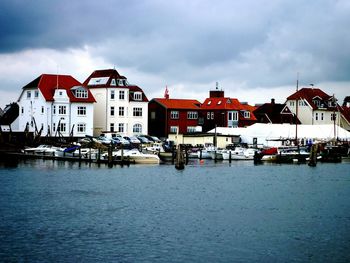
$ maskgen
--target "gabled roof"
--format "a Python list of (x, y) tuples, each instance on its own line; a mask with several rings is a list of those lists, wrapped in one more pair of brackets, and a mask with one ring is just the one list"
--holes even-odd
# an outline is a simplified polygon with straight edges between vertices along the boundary
[[(257, 108), (254, 106), (252, 106), (248, 104), (241, 104), (241, 109), (239, 110), (244, 111), (249, 111), (250, 113), (250, 119), (249, 117), (248, 120), (257, 121), (255, 120), (257, 120), (254, 114), (254, 110)], [(247, 120), (247, 119), (248, 118), (243, 118), (246, 120)]]
[(141, 88), (137, 86), (126, 86), (128, 87), (130, 92), (129, 93), (129, 101), (135, 101), (139, 102), (139, 100), (134, 100), (134, 96), (133, 96), (135, 92), (141, 92), (142, 94), (142, 100), (143, 102), (147, 102), (149, 101), (148, 99)]
[(164, 107), (164, 108), (171, 109), (186, 109), (191, 110), (191, 109), (195, 110), (199, 110), (200, 108), (200, 102), (196, 100), (186, 99), (170, 99), (160, 98), (156, 98), (151, 100), (154, 101), (158, 103)]
[[(113, 80), (119, 80), (121, 79), (126, 80), (126, 77), (122, 76), (114, 69), (107, 69), (103, 70), (96, 70), (83, 82), (84, 86), (97, 88), (101, 88), (113, 86), (113, 85), (111, 85)], [(117, 84), (116, 82), (114, 86), (119, 87), (118, 83)], [(124, 87), (126, 86), (121, 86)]]
[(211, 98), (207, 98), (201, 106), (202, 109), (215, 110), (238, 110), (242, 109), (241, 104), (237, 99), (235, 99), (224, 97), (213, 97)]
[[(254, 114), (259, 121), (260, 122), (264, 122), (265, 119), (267, 122), (276, 123), (289, 123), (294, 120), (294, 118), (293, 114), (290, 110), (286, 104), (274, 103), (266, 103), (254, 109)], [(300, 123), (299, 120), (298, 123)]]
[(342, 114), (349, 124), (350, 122), (350, 107), (342, 106), (343, 107), (339, 107), (339, 109)]
[(319, 97), (321, 100), (326, 101), (327, 101), (332, 98), (332, 97), (321, 90), (317, 88), (303, 88), (298, 91), (287, 97), (287, 100), (296, 100), (305, 99), (308, 103), (313, 109), (317, 109), (318, 107), (314, 104), (313, 99)]
[(76, 98), (72, 92), (71, 88), (77, 86), (82, 86), (82, 84), (71, 76), (69, 75), (60, 75), (46, 74), (42, 74), (30, 83), (23, 87), (23, 90), (33, 88), (38, 88), (44, 97), (46, 101), (54, 101), (54, 98), (53, 98), (55, 91), (57, 88), (66, 90), (71, 103), (72, 102), (89, 102), (91, 103), (96, 101), (90, 91), (87, 89), (88, 94), (88, 98)]

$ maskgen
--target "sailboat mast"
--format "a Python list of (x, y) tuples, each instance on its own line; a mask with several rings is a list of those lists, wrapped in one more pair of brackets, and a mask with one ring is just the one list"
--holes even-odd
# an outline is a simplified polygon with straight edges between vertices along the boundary
[[(297, 93), (296, 102), (296, 107), (295, 124), (295, 129), (296, 127), (295, 136), (295, 145), (298, 145), (298, 95)], [(297, 74), (296, 91), (297, 92), (298, 92), (299, 84), (299, 71)]]

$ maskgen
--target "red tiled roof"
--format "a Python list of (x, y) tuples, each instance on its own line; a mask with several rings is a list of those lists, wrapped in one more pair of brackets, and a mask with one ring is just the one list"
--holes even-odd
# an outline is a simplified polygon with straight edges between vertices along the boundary
[(253, 112), (253, 111), (257, 109), (257, 107), (249, 105), (250, 104), (241, 104), (241, 108), (240, 110), (248, 111), (250, 112), (250, 116), (249, 120), (257, 121), (255, 120), (257, 120)]
[(87, 88), (88, 94), (88, 98), (76, 98), (70, 89), (75, 86), (82, 86), (82, 84), (71, 76), (69, 75), (61, 75), (43, 74), (37, 78), (25, 86), (24, 85), (23, 89), (32, 88), (38, 88), (43, 95), (46, 101), (54, 101), (53, 97), (58, 83), (58, 88), (65, 89), (70, 100), (70, 102), (89, 102), (91, 103), (96, 101), (90, 91)]
[(221, 110), (225, 109), (240, 110), (241, 108), (241, 103), (236, 99), (222, 97), (218, 98), (216, 97), (212, 97), (214, 98), (207, 98), (201, 106), (202, 109), (215, 110)]
[(152, 100), (155, 101), (164, 106), (165, 108), (170, 109), (200, 109), (200, 102), (196, 100), (184, 99), (170, 99), (160, 98), (156, 98)]
[(322, 100), (325, 101), (327, 101), (333, 97), (331, 96), (330, 96), (321, 90), (317, 88), (303, 88), (298, 91), (287, 97), (287, 100), (297, 100), (304, 99), (310, 104), (313, 109), (317, 109), (317, 107), (313, 102), (313, 98), (318, 97)]

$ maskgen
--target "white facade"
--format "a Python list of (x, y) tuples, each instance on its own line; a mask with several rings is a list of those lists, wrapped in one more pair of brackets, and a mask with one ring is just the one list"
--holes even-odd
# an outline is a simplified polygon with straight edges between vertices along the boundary
[(140, 101), (129, 101), (130, 90), (126, 87), (118, 87), (94, 88), (90, 86), (90, 90), (96, 100), (94, 107), (94, 136), (97, 136), (104, 131), (114, 131), (119, 133), (122, 135), (128, 135), (147, 134), (148, 130), (148, 102)]
[(333, 119), (334, 113), (336, 117), (335, 119), (338, 124), (340, 120), (340, 117), (339, 119), (340, 113), (337, 111), (334, 112), (329, 110), (326, 108), (321, 108), (313, 109), (311, 105), (305, 100), (298, 100), (298, 106), (296, 106), (297, 101), (295, 100), (287, 100), (286, 104), (293, 114), (296, 114), (296, 111), (298, 111), (297, 115), (299, 120), (302, 124), (311, 125), (313, 125), (334, 124), (334, 117)]
[(41, 135), (58, 136), (58, 135), (69, 136), (73, 132), (73, 137), (82, 137), (93, 134), (93, 103), (81, 102), (71, 102), (66, 89), (60, 88), (54, 90), (53, 101), (47, 101), (39, 88), (24, 88), (18, 100), (19, 107), (18, 130), (23, 132), (27, 127), (28, 131), (34, 132), (42, 130)]
[(94, 136), (97, 136), (104, 132), (114, 132), (128, 136), (148, 133), (148, 100), (143, 91), (138, 87), (133, 85), (129, 85), (125, 77), (120, 76), (116, 70), (99, 70), (92, 73), (91, 75), (84, 83), (93, 95), (96, 101), (94, 105), (94, 128), (93, 132)]

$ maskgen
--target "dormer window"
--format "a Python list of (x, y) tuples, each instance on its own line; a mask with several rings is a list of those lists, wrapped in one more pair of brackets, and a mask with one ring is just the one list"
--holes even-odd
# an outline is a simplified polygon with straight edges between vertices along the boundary
[(79, 86), (81, 87), (73, 87), (72, 90), (73, 93), (76, 98), (88, 98), (88, 94), (87, 89), (83, 88), (85, 87)]
[(211, 103), (211, 100), (209, 100), (207, 104), (208, 105), (212, 104)]
[(142, 92), (135, 92), (133, 95), (134, 100), (141, 101), (142, 99)]
[(111, 85), (112, 86), (116, 86), (116, 81), (117, 80), (113, 79), (112, 78), (110, 86)]
[(220, 105), (222, 103), (221, 99), (220, 102), (219, 100), (217, 104)]
[(250, 118), (250, 112), (248, 111), (244, 111), (243, 115), (244, 113), (244, 118)]
[(313, 100), (313, 103), (318, 107), (322, 106), (321, 105), (321, 104), (320, 100)]

